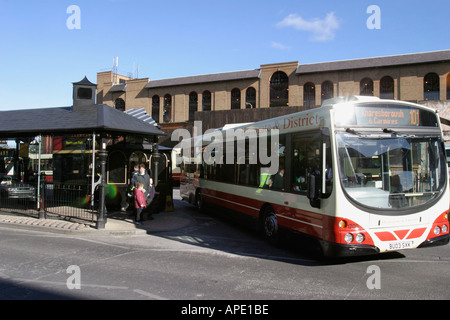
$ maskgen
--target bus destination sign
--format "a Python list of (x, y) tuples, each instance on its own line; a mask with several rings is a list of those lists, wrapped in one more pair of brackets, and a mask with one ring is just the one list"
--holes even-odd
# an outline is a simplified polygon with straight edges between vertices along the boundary
[(384, 105), (357, 105), (350, 108), (353, 108), (353, 112), (347, 109), (338, 110), (337, 112), (347, 114), (347, 116), (341, 115), (336, 118), (336, 125), (342, 125), (375, 126), (384, 126), (388, 127), (393, 126), (437, 126), (437, 118), (435, 114), (429, 111), (417, 108), (406, 106)]
[(356, 108), (356, 116), (359, 124), (370, 125), (377, 125), (396, 126), (400, 125), (404, 126), (408, 126), (412, 125), (415, 126), (419, 124), (420, 120), (420, 115), (419, 110), (406, 110), (399, 108), (391, 108), (369, 107), (365, 107), (361, 108)]

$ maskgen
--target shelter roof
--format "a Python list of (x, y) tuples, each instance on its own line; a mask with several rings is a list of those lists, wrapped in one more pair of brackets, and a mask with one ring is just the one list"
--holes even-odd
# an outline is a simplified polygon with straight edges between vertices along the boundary
[(103, 133), (130, 134), (144, 136), (165, 135), (165, 133), (154, 126), (143, 121), (142, 120), (103, 104), (89, 104), (89, 105), (74, 107), (62, 107), (31, 109), (12, 111), (0, 111), (0, 138), (10, 138), (28, 136), (35, 136), (41, 134), (46, 134), (50, 135), (59, 134)]

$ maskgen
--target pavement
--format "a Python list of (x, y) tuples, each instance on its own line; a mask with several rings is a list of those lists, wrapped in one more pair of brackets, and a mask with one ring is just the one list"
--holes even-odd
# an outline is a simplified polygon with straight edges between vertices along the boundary
[(101, 235), (133, 235), (154, 233), (179, 229), (187, 226), (192, 222), (192, 218), (185, 214), (174, 211), (175, 212), (162, 212), (153, 215), (154, 220), (143, 221), (142, 225), (137, 225), (133, 222), (133, 218), (128, 216), (124, 213), (114, 213), (112, 217), (108, 217), (104, 229), (96, 229), (95, 222), (85, 222), (56, 219), (39, 219), (32, 217), (19, 216), (8, 214), (4, 214), (0, 212), (0, 227), (12, 227), (20, 229), (50, 232), (68, 234)]
[(132, 217), (127, 216), (125, 213), (113, 213), (112, 217), (108, 217), (106, 224), (104, 229), (96, 229), (95, 222), (85, 222), (56, 219), (43, 219), (0, 213), (0, 227), (11, 227), (21, 229), (50, 232), (63, 234), (94, 235), (133, 235), (154, 233), (175, 230), (189, 225), (193, 221), (188, 215), (174, 211), (172, 212), (162, 212), (153, 215), (154, 220), (150, 220), (144, 221), (141, 226), (135, 224)]
[(124, 212), (108, 212), (106, 224), (104, 229), (96, 229), (96, 223), (91, 221), (85, 221), (78, 219), (68, 218), (64, 219), (55, 217), (43, 219), (21, 215), (15, 215), (10, 213), (0, 212), (0, 227), (8, 227), (20, 229), (50, 232), (54, 233), (80, 235), (129, 235), (148, 234), (176, 230), (190, 225), (193, 221), (191, 217), (174, 206), (172, 211), (153, 214), (153, 220), (142, 221), (142, 225), (136, 225), (133, 220), (133, 217)]

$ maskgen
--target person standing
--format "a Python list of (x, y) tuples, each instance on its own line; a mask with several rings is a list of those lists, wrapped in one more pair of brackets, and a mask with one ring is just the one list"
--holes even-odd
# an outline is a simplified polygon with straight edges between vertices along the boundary
[(134, 169), (132, 173), (131, 172), (130, 186), (130, 190), (132, 193), (135, 187), (135, 183), (134, 180), (135, 176), (139, 174), (139, 166), (138, 164), (134, 164), (133, 169)]
[[(139, 164), (139, 174), (135, 175), (134, 178), (134, 182), (136, 186), (138, 182), (143, 184), (144, 194), (147, 203), (147, 207), (150, 204), (153, 198), (154, 194), (154, 190), (152, 184), (152, 180), (147, 172), (146, 167), (144, 163)], [(153, 218), (150, 213), (147, 218), (149, 220), (153, 220)]]
[(284, 168), (281, 168), (279, 172), (274, 176), (273, 181), (272, 188), (276, 190), (283, 191), (284, 191), (284, 175), (285, 171)]
[(141, 225), (142, 224), (141, 219), (141, 214), (144, 209), (147, 206), (147, 202), (144, 193), (145, 192), (143, 184), (138, 182), (135, 186), (134, 191), (134, 202), (136, 210), (135, 223), (139, 225)]

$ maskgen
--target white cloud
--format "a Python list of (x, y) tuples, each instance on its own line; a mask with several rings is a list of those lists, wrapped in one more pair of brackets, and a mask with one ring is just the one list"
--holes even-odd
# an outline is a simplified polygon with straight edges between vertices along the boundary
[(283, 50), (287, 50), (291, 48), (292, 47), (276, 42), (272, 41), (271, 44), (272, 47), (278, 49)]
[(328, 13), (324, 19), (315, 18), (315, 19), (308, 21), (304, 19), (300, 16), (296, 14), (290, 14), (276, 25), (279, 27), (292, 27), (297, 30), (304, 31), (308, 31), (313, 33), (311, 40), (316, 41), (326, 41), (334, 39), (335, 35), (335, 31), (339, 28), (339, 20), (335, 17), (334, 12), (330, 12), (332, 13)]

